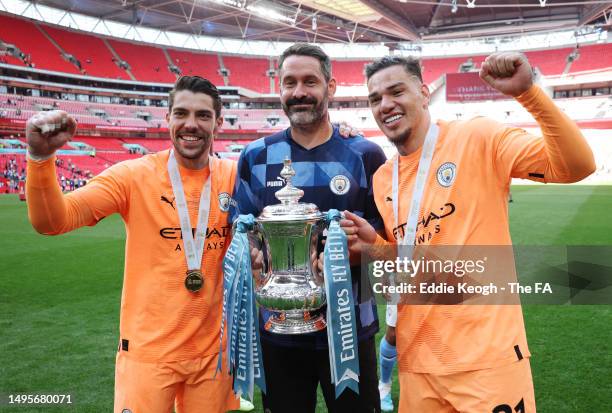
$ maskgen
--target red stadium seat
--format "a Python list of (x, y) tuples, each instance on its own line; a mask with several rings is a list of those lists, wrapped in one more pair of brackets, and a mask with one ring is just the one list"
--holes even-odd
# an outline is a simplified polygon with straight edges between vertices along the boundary
[(179, 67), (182, 75), (197, 75), (207, 79), (217, 86), (223, 85), (223, 77), (218, 73), (219, 69), (219, 64), (217, 55), (168, 49), (168, 52), (174, 64)]
[(571, 64), (570, 73), (603, 69), (612, 67), (612, 44), (605, 44), (582, 46), (579, 49), (579, 57)]
[(28, 55), (33, 67), (40, 69), (76, 74), (80, 73), (76, 66), (63, 58), (59, 49), (41, 32), (36, 24), (28, 20), (13, 18), (4, 15), (0, 15), (0, 39), (6, 43), (16, 45), (24, 54)]
[(239, 86), (262, 93), (270, 93), (270, 79), (267, 75), (270, 66), (269, 59), (265, 58), (246, 58), (231, 56), (223, 56), (223, 60), (224, 66), (230, 71), (229, 80), (230, 86)]
[(126, 72), (114, 63), (112, 54), (102, 39), (98, 37), (49, 26), (43, 26), (45, 31), (68, 53), (72, 54), (81, 63), (81, 67), (85, 70), (85, 74), (92, 76), (102, 77), (116, 79), (130, 79)]
[(370, 62), (364, 60), (352, 61), (346, 61), (334, 60), (332, 63), (332, 73), (334, 77), (339, 85), (365, 85), (365, 73), (364, 75), (365, 65)]
[(130, 66), (130, 70), (136, 80), (148, 82), (174, 83), (176, 79), (176, 75), (169, 71), (169, 62), (161, 48), (126, 42), (125, 41), (109, 40), (109, 43), (122, 60), (126, 61)]
[(559, 48), (561, 49), (546, 50), (542, 50), (526, 52), (525, 54), (533, 67), (537, 68), (545, 75), (558, 75), (562, 74), (567, 63), (567, 58), (574, 48)]

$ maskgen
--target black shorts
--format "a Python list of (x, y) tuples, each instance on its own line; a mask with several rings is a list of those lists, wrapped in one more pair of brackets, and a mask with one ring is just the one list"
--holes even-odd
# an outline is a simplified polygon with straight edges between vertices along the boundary
[(263, 359), (266, 381), (267, 393), (262, 395), (264, 408), (266, 413), (312, 413), (316, 411), (317, 391), (317, 385), (321, 385), (328, 412), (335, 413), (380, 413), (380, 398), (378, 388), (377, 363), (375, 339), (372, 337), (359, 343), (359, 364), (360, 368), (359, 389), (359, 395), (347, 388), (336, 400), (334, 386), (331, 381), (328, 350), (307, 349), (281, 346), (262, 340)]

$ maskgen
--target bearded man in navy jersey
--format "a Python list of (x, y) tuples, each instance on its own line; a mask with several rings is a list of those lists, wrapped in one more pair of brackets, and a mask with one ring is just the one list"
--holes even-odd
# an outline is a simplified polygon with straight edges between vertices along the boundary
[[(373, 173), (387, 160), (380, 147), (362, 137), (344, 139), (330, 121), (327, 106), (335, 94), (336, 82), (332, 76), (330, 59), (319, 47), (299, 42), (285, 50), (279, 58), (280, 96), (283, 109), (290, 120), (290, 128), (249, 144), (240, 156), (234, 198), (236, 202), (230, 209), (233, 220), (240, 214), (259, 215), (265, 206), (279, 203), (274, 194), (284, 185), (280, 177), (284, 159), (289, 158), (296, 173), (292, 183), (305, 192), (300, 202), (315, 203), (322, 212), (330, 209), (349, 210), (365, 218), (375, 227), (382, 228), (381, 218), (374, 204), (371, 182)], [(317, 387), (320, 383), (329, 412), (380, 412), (380, 401), (378, 386), (376, 352), (374, 337), (379, 328), (376, 307), (367, 274), (361, 274), (359, 263), (351, 268), (357, 332), (359, 343), (359, 394), (347, 389), (336, 399), (330, 375), (327, 335), (325, 330), (306, 334), (286, 335), (267, 332), (263, 327), (272, 314), (261, 308), (259, 318), (267, 393), (263, 395), (264, 408), (272, 413), (293, 412), (313, 413), (316, 407)], [(313, 317), (326, 313), (323, 307)]]

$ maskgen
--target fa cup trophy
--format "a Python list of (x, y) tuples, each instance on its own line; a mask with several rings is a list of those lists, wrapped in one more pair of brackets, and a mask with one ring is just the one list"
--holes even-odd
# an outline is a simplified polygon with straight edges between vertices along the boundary
[[(221, 325), (221, 342), (227, 330), (226, 352), (227, 366), (234, 379), (233, 387), (237, 394), (252, 394), (254, 383), (265, 391), (261, 346), (255, 301), (273, 314), (264, 326), (266, 331), (279, 334), (303, 334), (327, 329), (331, 378), (337, 398), (347, 387), (359, 394), (359, 370), (356, 326), (347, 238), (340, 225), (341, 213), (333, 208), (323, 214), (315, 204), (298, 202), (305, 193), (293, 185), (292, 180), (296, 173), (291, 166), (291, 161), (286, 159), (280, 175), (285, 179), (285, 186), (274, 194), (281, 204), (267, 206), (256, 220), (252, 215), (240, 215), (234, 225), (234, 236), (224, 259), (224, 282), (223, 321)], [(263, 271), (252, 271), (250, 251), (254, 241), (263, 253)], [(319, 271), (317, 264), (319, 242), (326, 228), (327, 234), (324, 255), (325, 278)], [(222, 352), (219, 352), (218, 370), (222, 369)], [(327, 304), (326, 312), (320, 309)]]
[(326, 302), (323, 274), (319, 274), (316, 266), (317, 248), (320, 237), (326, 226), (324, 216), (315, 204), (298, 202), (304, 192), (292, 184), (292, 178), (296, 174), (289, 159), (285, 159), (283, 168), (279, 174), (285, 179), (286, 185), (274, 194), (281, 204), (266, 206), (256, 221), (254, 234), (259, 241), (264, 257), (264, 270), (258, 275), (254, 275), (254, 286), (256, 301), (263, 307), (274, 313), (264, 328), (269, 332), (284, 334), (302, 334), (324, 329), (327, 325), (323, 314), (312, 316), (312, 312), (320, 309)]

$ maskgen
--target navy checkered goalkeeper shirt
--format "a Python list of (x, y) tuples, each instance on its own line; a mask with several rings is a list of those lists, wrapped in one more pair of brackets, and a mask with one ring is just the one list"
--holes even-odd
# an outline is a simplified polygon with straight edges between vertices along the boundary
[[(230, 220), (235, 220), (239, 214), (253, 214), (256, 218), (266, 206), (280, 203), (274, 194), (284, 185), (280, 172), (286, 157), (292, 160), (292, 166), (296, 172), (292, 183), (305, 192), (300, 202), (316, 204), (322, 212), (330, 209), (349, 210), (366, 219), (378, 230), (382, 228), (382, 220), (373, 200), (372, 175), (387, 159), (378, 145), (361, 137), (344, 139), (335, 127), (332, 136), (327, 142), (310, 149), (305, 149), (292, 139), (290, 128), (250, 143), (244, 150), (239, 159), (234, 201), (230, 207)], [(375, 335), (379, 328), (376, 306), (367, 274), (362, 275), (359, 265), (351, 267), (357, 329), (359, 341)], [(271, 313), (260, 307), (259, 320), (262, 340), (285, 346), (322, 349), (327, 348), (327, 336), (325, 330), (314, 333), (298, 335), (285, 335), (266, 332), (263, 327)]]

